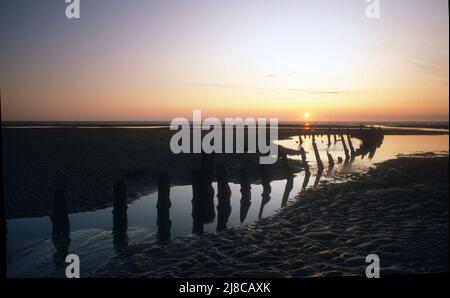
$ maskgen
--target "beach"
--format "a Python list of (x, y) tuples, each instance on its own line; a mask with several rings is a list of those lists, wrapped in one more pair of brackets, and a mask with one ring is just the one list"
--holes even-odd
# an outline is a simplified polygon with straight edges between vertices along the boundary
[[(8, 234), (8, 277), (64, 277), (63, 254), (76, 253), (83, 261), (82, 276), (118, 277), (168, 277), (234, 277), (302, 277), (364, 274), (365, 256), (375, 254), (380, 256), (384, 273), (446, 272), (446, 235), (448, 227), (448, 132), (440, 128), (376, 129), (342, 125), (331, 130), (326, 126), (281, 127), (277, 141), (279, 156), (276, 164), (260, 166), (258, 154), (216, 154), (211, 158), (201, 154), (173, 154), (169, 147), (171, 134), (166, 127), (143, 128), (111, 127), (89, 128), (85, 127), (3, 128), (4, 179)], [(203, 206), (210, 212), (201, 229), (205, 232), (196, 236), (195, 197), (193, 183), (193, 170), (212, 171), (208, 188), (208, 199)], [(69, 230), (64, 238), (53, 237), (53, 221), (55, 192), (59, 189), (64, 190)], [(127, 189), (124, 199), (127, 203), (123, 235), (115, 230), (114, 184), (121, 180)], [(165, 192), (157, 187), (162, 173), (170, 180)], [(164, 211), (160, 208), (161, 192), (170, 207)], [(242, 170), (247, 173), (247, 181), (242, 180)]]
[(380, 275), (448, 272), (449, 210), (448, 154), (440, 155), (430, 153), (404, 156), (383, 162), (365, 173), (354, 173), (350, 181), (343, 183), (323, 183), (319, 190), (311, 188), (297, 195), (294, 203), (274, 215), (242, 228), (229, 229), (220, 233), (177, 237), (165, 244), (154, 242), (126, 247), (108, 264), (93, 273), (92, 277), (293, 277), (365, 276), (365, 256), (376, 253), (380, 259)]

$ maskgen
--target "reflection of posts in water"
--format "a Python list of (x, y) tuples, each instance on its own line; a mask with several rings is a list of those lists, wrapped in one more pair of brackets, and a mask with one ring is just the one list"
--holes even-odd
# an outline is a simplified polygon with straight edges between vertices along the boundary
[(303, 167), (306, 173), (310, 173), (310, 171), (309, 166), (307, 162), (306, 155), (305, 151), (303, 147), (300, 148), (300, 153), (302, 161)]
[(70, 225), (68, 216), (68, 212), (66, 198), (63, 190), (60, 189), (55, 192), (54, 198), (54, 202), (53, 211), (51, 216), (52, 226), (52, 240), (54, 244), (56, 251), (54, 255), (54, 260), (57, 265), (64, 264), (66, 256), (68, 255), (68, 249), (71, 241), (70, 238)]
[(216, 170), (217, 176), (217, 181), (218, 195), (217, 193), (218, 202), (217, 209), (218, 213), (217, 226), (216, 230), (219, 231), (225, 230), (227, 227), (228, 220), (231, 213), (231, 203), (230, 205), (231, 190), (228, 183), (228, 179), (226, 170), (223, 165), (218, 165)]
[(300, 133), (299, 135), (299, 145), (300, 147), (303, 143), (302, 137)]
[(127, 246), (128, 241), (127, 230), (128, 226), (127, 213), (127, 187), (124, 181), (119, 181), (114, 184), (113, 191), (113, 235), (114, 239), (113, 242), (115, 249), (119, 250)]
[(70, 227), (68, 215), (67, 204), (64, 191), (60, 189), (56, 191), (54, 197), (54, 201), (53, 212), (51, 216), (52, 226), (52, 235), (60, 235), (70, 233)]
[(200, 195), (201, 181), (201, 175), (200, 171), (196, 170), (191, 171), (192, 189), (193, 190), (192, 207), (193, 227), (192, 232), (194, 234), (202, 234), (204, 231), (204, 226), (203, 221), (201, 217), (201, 199)]
[(353, 145), (351, 139), (350, 135), (348, 133), (347, 138), (349, 145), (351, 154), (351, 158), (354, 159), (356, 156), (355, 150)]
[(70, 236), (70, 232), (65, 234), (52, 235), (52, 241), (56, 251), (55, 252), (53, 256), (54, 257), (54, 261), (57, 266), (64, 266), (65, 264), (65, 260), (67, 256), (69, 253), (69, 248), (71, 241)]
[(240, 222), (242, 223), (245, 219), (247, 215), (249, 209), (251, 205), (251, 186), (245, 169), (241, 169), (240, 171), (239, 180), (241, 186), (240, 190), (241, 194), (240, 207)]
[(287, 203), (291, 190), (292, 192), (293, 186), (293, 176), (288, 176), (286, 180), (286, 184), (285, 189), (283, 195), (281, 207), (285, 207)]
[(334, 167), (334, 160), (331, 154), (327, 151), (328, 163), (328, 168), (331, 169)]
[(287, 179), (286, 186), (283, 195), (282, 202), (282, 206), (283, 208), (286, 204), (290, 193), (293, 187), (293, 175), (288, 163), (287, 155), (284, 153), (281, 154), (283, 165), (283, 167), (286, 179)]
[(348, 149), (346, 145), (345, 140), (343, 135), (341, 135), (341, 140), (344, 150), (345, 156), (345, 158), (346, 156), (345, 161), (348, 161), (350, 158)]
[(270, 200), (271, 187), (269, 178), (268, 178), (264, 165), (260, 165), (260, 170), (262, 181), (263, 190), (262, 195), (262, 199), (258, 217), (260, 219), (262, 216), (264, 207)]
[(312, 143), (314, 151), (317, 164), (319, 170), (322, 169), (323, 171), (324, 167), (322, 161), (320, 157), (320, 155), (315, 141), (312, 142), (314, 143)]
[(169, 176), (165, 173), (161, 173), (158, 177), (158, 198), (156, 206), (157, 208), (157, 220), (158, 232), (157, 237), (159, 241), (164, 241), (170, 238), (171, 220), (170, 222), (170, 209), (171, 205), (170, 196), (170, 180)]
[(127, 187), (124, 181), (119, 181), (114, 184), (113, 193), (113, 231), (118, 232), (122, 231), (126, 231), (128, 226), (127, 215)]
[(282, 163), (283, 171), (286, 177), (288, 177), (292, 176), (292, 172), (289, 165), (288, 160), (286, 153), (282, 152), (284, 153), (281, 153)]
[(200, 170), (201, 168), (200, 191), (200, 202), (201, 200), (200, 209), (200, 214), (204, 223), (209, 223), (213, 222), (215, 217), (214, 200), (214, 189), (212, 186), (212, 182), (214, 177), (215, 161), (215, 157), (214, 153), (209, 154), (201, 153), (201, 163)]
[(318, 169), (317, 175), (316, 175), (313, 187), (314, 190), (318, 188), (319, 183), (320, 179), (321, 178), (323, 173), (323, 169)]

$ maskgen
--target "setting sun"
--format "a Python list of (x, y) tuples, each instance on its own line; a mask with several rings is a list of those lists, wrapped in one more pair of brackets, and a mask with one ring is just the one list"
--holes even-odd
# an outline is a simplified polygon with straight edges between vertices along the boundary
[(305, 119), (309, 119), (311, 116), (312, 115), (308, 112), (306, 112), (305, 114), (304, 112), (304, 117)]

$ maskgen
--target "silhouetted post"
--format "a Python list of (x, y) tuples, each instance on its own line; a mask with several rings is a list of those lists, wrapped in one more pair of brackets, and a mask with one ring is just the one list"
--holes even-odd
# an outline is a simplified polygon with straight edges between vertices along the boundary
[(327, 150), (328, 164), (328, 166), (331, 170), (334, 166), (334, 161), (332, 156)]
[(310, 173), (310, 169), (306, 158), (306, 154), (304, 149), (302, 146), (300, 149), (300, 153), (304, 169), (306, 173)]
[(305, 172), (305, 174), (304, 181), (303, 181), (300, 193), (304, 193), (306, 190), (307, 185), (308, 187), (310, 177), (311, 175), (312, 174), (308, 171), (309, 172)]
[(51, 216), (52, 226), (52, 234), (55, 236), (63, 235), (69, 233), (70, 233), (70, 226), (68, 216), (67, 202), (66, 201), (64, 190), (59, 189), (55, 192), (54, 199), (54, 205), (53, 212)]
[(217, 226), (216, 230), (219, 231), (225, 230), (227, 227), (228, 220), (231, 213), (231, 203), (230, 205), (231, 190), (228, 183), (228, 179), (226, 170), (223, 165), (218, 165), (216, 170), (217, 176), (217, 181), (218, 195), (217, 193), (218, 202), (217, 209), (218, 213)]
[(299, 135), (299, 145), (300, 147), (303, 143), (302, 137), (303, 136)]
[(124, 181), (118, 181), (114, 184), (113, 191), (113, 231), (118, 233), (122, 233), (127, 231), (128, 226), (127, 213), (127, 187)]
[(327, 138), (328, 140), (328, 146), (331, 146), (331, 128), (328, 128)]
[(114, 184), (113, 189), (113, 244), (115, 249), (120, 251), (123, 248), (127, 246), (128, 242), (128, 238), (127, 231), (128, 227), (127, 210), (127, 187), (124, 181), (118, 181)]
[(270, 199), (271, 188), (270, 181), (267, 174), (264, 166), (260, 164), (260, 169), (262, 184), (263, 187), (262, 198), (259, 214), (258, 218), (260, 219), (262, 217), (264, 206), (269, 202), (271, 198)]
[(356, 155), (355, 152), (355, 150), (352, 143), (351, 138), (349, 134), (347, 134), (347, 138), (349, 145), (351, 154), (351, 158), (354, 159)]
[(241, 186), (240, 190), (241, 194), (240, 207), (240, 222), (242, 223), (245, 219), (247, 215), (249, 209), (251, 205), (251, 186), (245, 169), (241, 169), (240, 171), (239, 180)]
[(204, 224), (213, 222), (215, 217), (214, 200), (214, 189), (212, 186), (214, 176), (215, 162), (215, 157), (214, 153), (208, 154), (202, 153), (201, 158), (201, 166), (200, 164), (201, 172), (201, 180), (200, 195), (201, 201), (200, 208), (201, 212), (200, 213)]
[(350, 159), (349, 152), (346, 145), (345, 140), (343, 135), (341, 135), (341, 141), (343, 145), (344, 151), (346, 158), (345, 160), (348, 161)]
[(192, 207), (193, 227), (192, 232), (194, 234), (202, 234), (204, 231), (204, 226), (203, 221), (201, 215), (201, 197), (200, 193), (201, 183), (201, 175), (200, 171), (196, 170), (191, 171), (192, 189), (193, 190)]
[(289, 165), (288, 159), (286, 153), (282, 152), (284, 153), (281, 153), (282, 162), (283, 170), (285, 174), (286, 178), (290, 177), (292, 176), (292, 172)]
[(323, 170), (324, 168), (322, 161), (320, 157), (320, 155), (316, 144), (314, 140), (313, 143), (312, 143), (314, 151), (317, 164), (319, 170)]
[(291, 175), (292, 176), (288, 176), (286, 180), (286, 184), (285, 189), (283, 194), (281, 207), (285, 207), (287, 203), (289, 196), (289, 195), (293, 188), (293, 176)]
[(317, 189), (318, 185), (323, 173), (323, 167), (322, 169), (318, 169), (318, 172), (315, 178), (314, 185), (313, 183), (313, 188), (314, 190)]
[(53, 211), (51, 216), (52, 226), (52, 240), (55, 247), (56, 251), (54, 255), (54, 260), (57, 265), (61, 265), (65, 262), (65, 258), (68, 254), (68, 249), (71, 241), (70, 238), (70, 225), (68, 215), (67, 203), (66, 200), (64, 190), (58, 189), (54, 195), (54, 202)]
[(336, 134), (332, 135), (334, 136), (334, 144), (338, 143), (337, 142), (337, 139)]
[(163, 173), (158, 176), (158, 198), (156, 208), (157, 206), (157, 218), (158, 234), (157, 236), (158, 240), (162, 242), (170, 238), (171, 233), (170, 232), (171, 227), (170, 214), (171, 201), (170, 200), (170, 177), (165, 173)]

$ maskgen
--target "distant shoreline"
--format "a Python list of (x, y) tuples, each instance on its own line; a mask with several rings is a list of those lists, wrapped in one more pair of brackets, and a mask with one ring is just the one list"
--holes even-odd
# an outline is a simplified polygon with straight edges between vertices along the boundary
[[(317, 128), (324, 127), (359, 127), (360, 125), (367, 126), (373, 125), (376, 126), (402, 127), (409, 128), (436, 128), (449, 129), (449, 121), (279, 121), (279, 127), (296, 127), (308, 125), (308, 126)], [(88, 126), (97, 127), (156, 127), (167, 127), (170, 125), (170, 121), (2, 121), (2, 127), (34, 126), (45, 127), (84, 127)]]
[[(382, 128), (384, 135), (449, 135), (449, 124), (442, 122), (422, 122), (424, 123), (412, 122), (382, 123), (382, 122), (375, 123), (337, 122), (330, 123), (314, 122), (309, 123), (301, 122), (296, 123), (282, 122), (279, 125), (280, 135), (285, 136), (291, 136), (296, 135), (292, 132), (303, 129), (319, 132), (323, 130), (324, 134), (329, 129), (348, 129), (367, 128), (371, 126)], [(170, 129), (170, 123), (166, 122), (162, 123), (150, 122), (120, 122), (116, 123), (110, 122), (2, 122), (2, 129)]]

